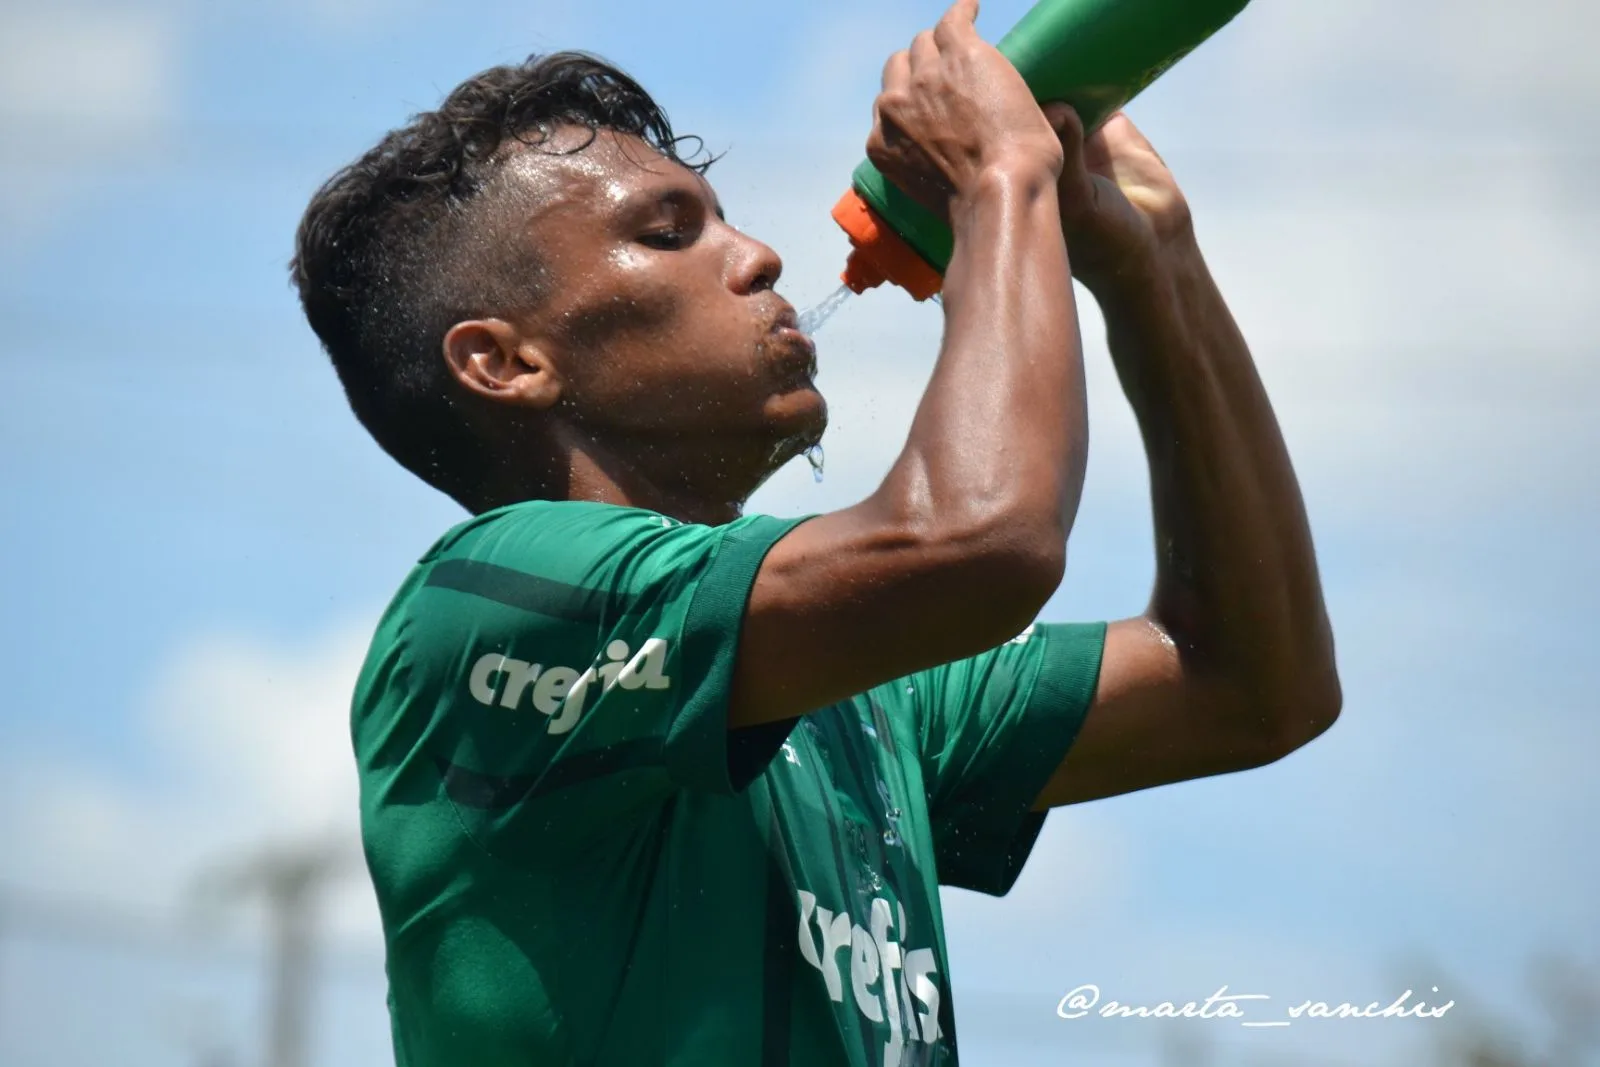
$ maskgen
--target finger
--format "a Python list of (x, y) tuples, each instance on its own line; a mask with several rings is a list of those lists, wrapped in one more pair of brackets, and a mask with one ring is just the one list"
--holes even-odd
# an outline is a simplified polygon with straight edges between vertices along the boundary
[(1083, 148), (1083, 164), (1090, 172), (1110, 177), (1114, 175), (1115, 153), (1112, 142), (1104, 125), (1084, 140)]
[(974, 24), (979, 12), (979, 0), (954, 0), (951, 6), (943, 17), (957, 24), (970, 26)]
[(893, 88), (906, 86), (910, 79), (910, 57), (907, 50), (900, 50), (891, 55), (883, 67), (881, 86), (883, 91), (888, 91)]
[(1082, 122), (1075, 109), (1064, 102), (1054, 101), (1044, 105), (1042, 110), (1047, 121), (1056, 133), (1063, 151), (1063, 173), (1081, 168), (1084, 145)]
[(865, 153), (870, 161), (877, 167), (887, 154), (887, 148), (883, 134), (882, 119), (875, 104), (874, 109), (874, 122), (865, 144)]
[(872, 106), (872, 123), (866, 143), (866, 153), (875, 166), (886, 153), (888, 147), (885, 128), (889, 121), (883, 116), (882, 106), (883, 96), (874, 98)]
[(961, 31), (972, 32), (979, 9), (978, 0), (956, 0), (939, 21), (934, 30), (936, 38), (941, 45), (955, 39)]
[(1074, 213), (1092, 202), (1092, 182), (1085, 165), (1084, 154), (1085, 144), (1081, 119), (1074, 108), (1064, 102), (1050, 102), (1043, 107), (1045, 117), (1058, 136), (1063, 152), (1063, 165), (1058, 184), (1058, 198), (1064, 212)]
[(909, 70), (913, 73), (920, 69), (938, 61), (939, 51), (932, 30), (924, 30), (914, 38), (909, 50), (910, 58)]
[(906, 138), (902, 130), (893, 121), (878, 114), (875, 118), (874, 126), (866, 141), (866, 154), (870, 162), (886, 174), (903, 158)]
[(1082, 127), (1081, 120), (1072, 106), (1064, 102), (1054, 101), (1043, 105), (1042, 109), (1047, 121), (1060, 138), (1070, 136), (1077, 140), (1082, 140)]

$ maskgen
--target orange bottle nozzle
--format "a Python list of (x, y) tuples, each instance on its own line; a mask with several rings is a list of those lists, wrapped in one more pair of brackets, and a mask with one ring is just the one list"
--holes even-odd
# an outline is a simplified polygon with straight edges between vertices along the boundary
[(853, 247), (840, 280), (857, 294), (888, 281), (903, 288), (918, 301), (927, 300), (942, 289), (942, 276), (883, 221), (853, 188), (843, 195), (832, 211), (832, 216), (845, 231)]

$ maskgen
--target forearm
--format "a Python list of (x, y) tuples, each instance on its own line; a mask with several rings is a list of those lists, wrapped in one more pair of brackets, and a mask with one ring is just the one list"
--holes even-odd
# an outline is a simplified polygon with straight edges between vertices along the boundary
[(1041, 297), (1072, 288), (1052, 181), (1043, 176), (990, 175), (951, 206), (956, 248), (945, 279), (945, 331), (940, 356), (915, 417), (906, 448), (887, 484), (923, 502), (941, 521), (970, 522), (1041, 537), (1059, 554), (1076, 513), (1086, 464), (1087, 420), (1080, 336), (1075, 305)]
[(1288, 715), (1315, 732), (1337, 711), (1338, 691), (1332, 640), (1304, 504), (1283, 437), (1245, 341), (1215, 285), (1193, 238), (1185, 236), (1139, 281), (1099, 290), (1114, 362), (1141, 429), (1150, 467), (1158, 564), (1150, 615), (1177, 643), (1189, 665), (1239, 688), (1240, 705), (1252, 714)]

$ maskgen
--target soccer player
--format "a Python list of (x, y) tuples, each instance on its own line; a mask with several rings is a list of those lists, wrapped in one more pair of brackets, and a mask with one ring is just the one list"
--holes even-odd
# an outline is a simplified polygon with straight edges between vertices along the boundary
[[(381, 619), (353, 700), (363, 836), (386, 936), (393, 1041), (400, 1067), (870, 1067), (956, 1063), (956, 1034), (938, 886), (1007, 893), (1052, 807), (1270, 763), (1324, 731), (1341, 706), (1331, 638), (1298, 485), (1252, 360), (1198, 253), (1184, 199), (1156, 153), (1122, 116), (1086, 141), (1070, 109), (1038, 106), (1011, 65), (973, 29), (977, 0), (961, 0), (887, 64), (867, 153), (892, 180), (951, 222), (956, 248), (945, 279), (943, 345), (903, 449), (877, 491), (849, 508), (799, 520), (744, 513), (743, 502), (773, 471), (819, 439), (826, 420), (811, 345), (774, 289), (782, 265), (771, 249), (729, 226), (701, 165), (685, 161), (665, 115), (634, 81), (594, 58), (565, 52), (480, 73), (331, 179), (313, 198), (298, 234), (293, 278), (359, 419), (395, 459), (473, 514), (425, 553)], [(1109, 624), (1032, 624), (1060, 580), (1086, 462), (1086, 416), (1073, 272), (1104, 308), (1113, 359), (1148, 446), (1159, 560), (1154, 594), (1142, 616)]]

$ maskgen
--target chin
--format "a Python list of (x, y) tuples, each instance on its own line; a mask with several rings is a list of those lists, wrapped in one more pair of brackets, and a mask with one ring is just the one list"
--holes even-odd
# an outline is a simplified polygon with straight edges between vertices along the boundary
[(814, 385), (807, 385), (771, 398), (767, 406), (769, 424), (784, 443), (799, 442), (792, 454), (796, 455), (820, 441), (828, 423), (828, 411), (826, 401)]
[(777, 398), (768, 405), (763, 436), (768, 440), (765, 449), (767, 457), (762, 483), (778, 470), (816, 445), (820, 444), (827, 425), (826, 404), (814, 390), (809, 393), (810, 403), (803, 407), (795, 403), (800, 394), (792, 393), (780, 398), (784, 403), (780, 406)]

